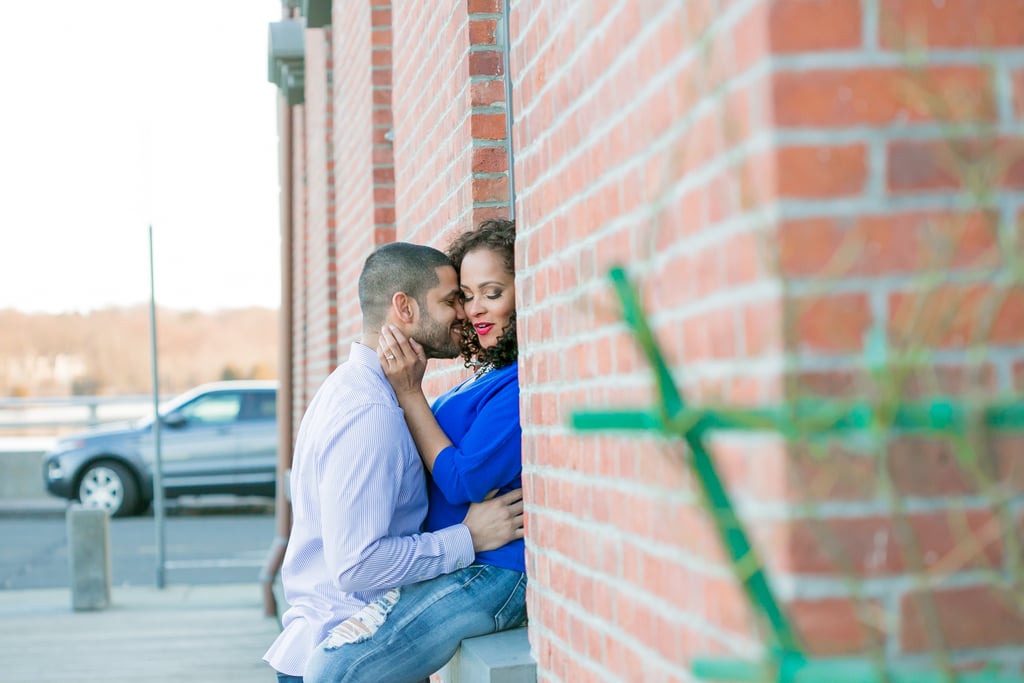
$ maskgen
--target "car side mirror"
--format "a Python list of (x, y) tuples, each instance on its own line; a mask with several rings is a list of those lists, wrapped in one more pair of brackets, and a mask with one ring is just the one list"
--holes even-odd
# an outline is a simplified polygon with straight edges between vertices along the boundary
[(163, 416), (162, 422), (169, 427), (174, 428), (180, 428), (186, 425), (187, 419), (184, 415), (179, 412), (173, 412)]

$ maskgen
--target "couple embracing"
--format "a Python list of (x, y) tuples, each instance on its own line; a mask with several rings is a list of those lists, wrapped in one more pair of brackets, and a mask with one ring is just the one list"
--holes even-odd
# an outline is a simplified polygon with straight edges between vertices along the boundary
[[(491, 220), (457, 237), (446, 254), (429, 247), (404, 243), (383, 245), (367, 258), (358, 282), (363, 329), (346, 362), (333, 371), (315, 394), (299, 426), (291, 474), (293, 525), (282, 569), (283, 588), (289, 607), (282, 617), (283, 630), (264, 657), (284, 683), (422, 682), (447, 662), (463, 639), (521, 625), (526, 619), (521, 487), (521, 441), (515, 312), (514, 253), (515, 231), (511, 220)], [(460, 356), (476, 373), (429, 405), (420, 385), (428, 359)]]

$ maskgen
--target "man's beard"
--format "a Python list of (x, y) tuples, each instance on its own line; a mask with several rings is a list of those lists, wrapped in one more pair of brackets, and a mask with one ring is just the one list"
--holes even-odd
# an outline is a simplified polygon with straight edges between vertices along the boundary
[(453, 336), (452, 329), (435, 320), (428, 315), (422, 318), (419, 326), (413, 331), (412, 336), (423, 348), (427, 358), (444, 359), (456, 358), (460, 353), (459, 343)]

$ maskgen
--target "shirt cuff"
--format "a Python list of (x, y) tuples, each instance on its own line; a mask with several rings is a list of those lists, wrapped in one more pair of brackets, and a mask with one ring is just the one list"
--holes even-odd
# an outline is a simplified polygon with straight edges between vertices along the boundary
[(441, 542), (444, 569), (444, 573), (449, 573), (466, 567), (473, 563), (475, 559), (472, 537), (467, 526), (462, 523), (434, 532)]

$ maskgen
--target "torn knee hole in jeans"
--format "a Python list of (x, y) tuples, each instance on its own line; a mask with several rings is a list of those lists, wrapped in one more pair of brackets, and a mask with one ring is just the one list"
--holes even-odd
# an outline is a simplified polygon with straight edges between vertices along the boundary
[(390, 590), (382, 596), (368, 604), (358, 612), (332, 629), (329, 633), (324, 645), (328, 649), (361, 642), (373, 636), (384, 622), (394, 606), (398, 602), (400, 595), (400, 589), (395, 588)]

